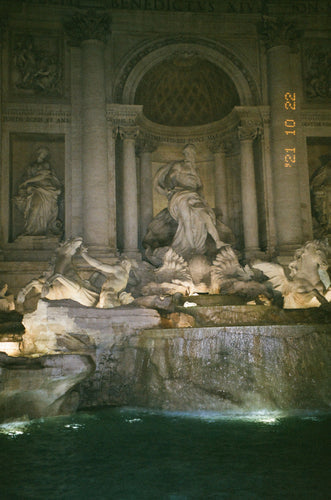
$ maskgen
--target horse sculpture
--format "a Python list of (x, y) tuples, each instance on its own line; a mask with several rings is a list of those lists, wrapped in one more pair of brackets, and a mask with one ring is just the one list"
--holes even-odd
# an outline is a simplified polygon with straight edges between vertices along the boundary
[[(109, 308), (129, 303), (133, 301), (131, 294), (125, 292), (131, 266), (132, 262), (125, 258), (114, 264), (105, 264), (88, 255), (87, 250), (83, 245), (83, 239), (78, 237), (70, 239), (63, 243), (56, 249), (53, 263), (49, 272), (40, 277), (29, 282), (19, 293), (17, 297), (17, 304), (24, 304), (27, 295), (33, 290), (43, 298), (53, 300), (70, 299), (88, 307)], [(102, 274), (103, 283), (100, 288), (95, 286), (88, 280), (82, 279), (78, 273), (72, 259), (76, 254), (80, 255), (93, 268), (99, 271), (99, 275)]]
[(51, 300), (71, 299), (85, 306), (92, 306), (96, 305), (99, 299), (99, 293), (92, 286), (88, 280), (83, 280), (79, 275), (72, 261), (72, 260), (78, 249), (82, 246), (83, 241), (80, 237), (70, 239), (63, 243), (56, 249), (54, 261), (49, 272), (47, 272), (42, 276), (36, 279), (31, 280), (18, 294), (17, 299), (17, 304), (24, 304), (27, 295), (33, 290), (43, 298)]

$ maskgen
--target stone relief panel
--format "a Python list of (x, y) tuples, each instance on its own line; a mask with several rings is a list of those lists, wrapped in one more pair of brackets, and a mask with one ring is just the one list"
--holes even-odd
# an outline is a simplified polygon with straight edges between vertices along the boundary
[(11, 158), (10, 173), (10, 225), (9, 232), (10, 242), (14, 241), (19, 237), (27, 236), (32, 237), (62, 237), (64, 221), (64, 189), (65, 167), (65, 149), (64, 136), (60, 134), (46, 134), (12, 133), (10, 139)]
[(18, 33), (14, 33), (11, 40), (10, 59), (9, 85), (10, 93), (16, 96), (35, 97), (62, 97), (64, 92), (64, 61), (62, 43), (60, 37), (54, 36), (49, 36), (40, 34), (36, 35)]
[(330, 100), (331, 96), (331, 43), (325, 40), (319, 42), (313, 41), (306, 41), (303, 51), (303, 61), (304, 75), (305, 95), (307, 100), (315, 102), (325, 102)]

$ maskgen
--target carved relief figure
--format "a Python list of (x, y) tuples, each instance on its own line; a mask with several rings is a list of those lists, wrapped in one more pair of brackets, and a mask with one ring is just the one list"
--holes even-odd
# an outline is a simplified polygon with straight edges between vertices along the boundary
[(49, 162), (49, 151), (47, 147), (40, 147), (35, 153), (35, 159), (26, 169), (23, 182), (18, 186), (18, 195), (14, 197), (15, 204), (22, 213), (24, 217), (24, 235), (37, 235), (60, 234), (62, 229), (62, 225), (58, 218), (58, 199), (61, 193), (61, 184), (51, 166)]
[[(155, 177), (154, 184), (157, 191), (168, 198), (168, 209), (160, 212), (152, 222), (144, 239), (144, 247), (155, 248), (167, 242), (176, 253), (186, 258), (198, 254), (204, 254), (207, 248), (205, 243), (209, 234), (213, 238), (215, 250), (225, 244), (220, 240), (216, 225), (216, 218), (213, 211), (204, 198), (202, 191), (202, 182), (197, 170), (195, 160), (196, 153), (194, 145), (186, 145), (183, 151), (184, 160), (171, 162), (160, 168)], [(175, 234), (172, 233), (175, 228)]]
[(16, 88), (35, 93), (42, 93), (46, 95), (60, 95), (62, 90), (62, 71), (56, 47), (48, 45), (53, 41), (34, 38), (30, 36), (18, 38), (14, 46), (13, 63), (13, 79)]
[(330, 53), (330, 46), (325, 47), (317, 45), (308, 48), (305, 53), (306, 73), (306, 91), (307, 97), (311, 100), (322, 100), (330, 98), (330, 80), (331, 76), (330, 67), (331, 60)]

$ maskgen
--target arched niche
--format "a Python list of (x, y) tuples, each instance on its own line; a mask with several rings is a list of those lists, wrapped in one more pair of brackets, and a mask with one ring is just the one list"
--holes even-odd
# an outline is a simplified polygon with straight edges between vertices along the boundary
[(181, 40), (169, 39), (165, 39), (152, 42), (146, 43), (129, 55), (124, 65), (120, 69), (114, 85), (114, 90), (113, 101), (118, 103), (127, 104), (134, 104), (137, 89), (144, 76), (156, 66), (166, 61), (187, 55), (189, 57), (194, 57), (213, 65), (226, 74), (233, 83), (239, 98), (239, 105), (244, 106), (248, 106), (257, 105), (261, 103), (259, 92), (251, 71), (247, 67), (247, 66), (233, 50), (225, 46), (210, 40), (193, 39), (181, 37)]
[[(216, 208), (215, 170), (216, 166), (213, 147), (224, 141), (230, 144), (227, 150), (227, 172), (226, 189), (231, 205), (229, 223), (241, 247), (242, 237), (242, 213), (240, 187), (240, 155), (237, 128), (240, 122), (239, 108), (254, 108), (261, 104), (258, 88), (244, 58), (240, 59), (233, 49), (210, 40), (185, 37), (165, 39), (145, 43), (128, 55), (125, 62), (118, 72), (114, 82), (113, 102), (128, 108), (138, 105), (143, 106), (143, 113), (137, 116), (136, 123), (140, 130), (140, 140), (155, 143), (149, 155), (149, 182), (141, 181), (140, 188), (145, 191), (139, 195), (140, 201), (152, 200), (148, 220), (167, 204), (167, 199), (159, 199), (153, 188), (151, 180), (161, 165), (175, 159), (181, 159), (183, 146), (188, 142), (196, 145), (198, 166), (204, 186), (204, 195), (210, 205)], [(220, 112), (209, 119), (204, 119), (196, 122), (170, 123), (145, 114), (144, 108), (145, 102), (137, 102), (136, 98), (145, 79), (148, 86), (148, 77), (157, 78), (158, 69), (167, 71), (167, 65), (179, 59), (183, 62), (195, 60), (208, 72), (210, 81), (213, 71), (219, 82), (223, 81), (233, 97), (231, 104), (224, 113)], [(217, 87), (206, 78), (205, 82), (217, 100)], [(148, 99), (147, 92), (144, 99)]]

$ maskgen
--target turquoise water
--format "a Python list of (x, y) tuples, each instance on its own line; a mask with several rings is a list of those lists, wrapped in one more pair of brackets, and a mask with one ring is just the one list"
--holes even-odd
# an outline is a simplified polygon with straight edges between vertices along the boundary
[(279, 413), (263, 413), (240, 415), (156, 413), (129, 409), (102, 409), (91, 412), (79, 413), (73, 416), (52, 418), (0, 426), (0, 499), (157, 499), (174, 500), (197, 499), (330, 499), (329, 441), (331, 415), (302, 413), (291, 416)]

